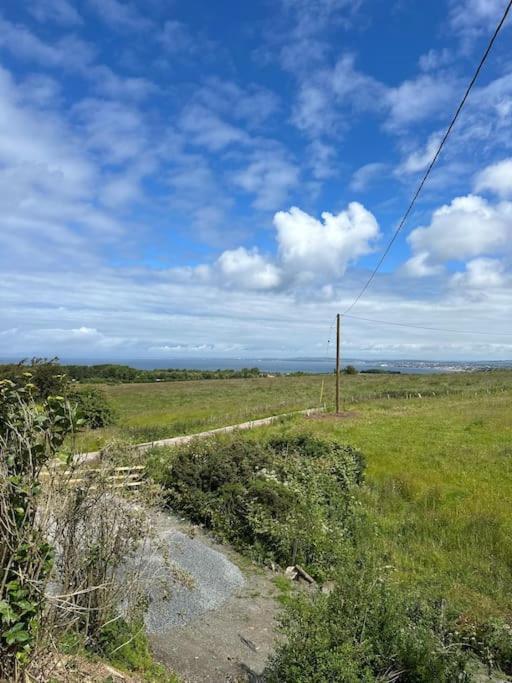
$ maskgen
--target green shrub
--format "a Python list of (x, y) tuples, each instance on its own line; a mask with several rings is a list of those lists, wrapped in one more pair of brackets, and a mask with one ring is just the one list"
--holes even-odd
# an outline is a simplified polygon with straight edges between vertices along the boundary
[(33, 386), (33, 395), (35, 399), (44, 400), (50, 396), (61, 395), (65, 390), (67, 380), (62, 367), (59, 364), (58, 358), (54, 358), (49, 360), (45, 358), (32, 358), (30, 363), (24, 360), (19, 363), (13, 364), (0, 365), (0, 379), (7, 379), (12, 381), (16, 386), (21, 388), (25, 386), (28, 380)]
[(77, 412), (79, 417), (84, 425), (92, 429), (96, 429), (111, 425), (115, 420), (115, 414), (107, 399), (105, 394), (99, 389), (92, 387), (76, 389), (71, 390), (68, 394), (69, 401), (77, 406)]
[(62, 396), (35, 401), (36, 386), (32, 383), (19, 386), (10, 380), (2, 380), (0, 384), (0, 640), (0, 680), (19, 680), (31, 660), (45, 606), (45, 588), (53, 563), (53, 551), (38, 513), (39, 498), (41, 494), (40, 472), (45, 465), (55, 457), (67, 434), (74, 430), (75, 416)]
[(399, 681), (403, 683), (448, 683), (471, 680), (465, 670), (468, 659), (461, 645), (457, 644), (441, 605), (420, 603), (406, 596), (367, 559), (354, 559), (347, 547), (347, 555), (338, 569), (335, 590), (329, 595), (318, 594), (313, 597), (301, 594), (287, 600), (282, 626), (286, 639), (269, 666), (265, 680), (277, 683), (355, 683), (377, 681)]
[(363, 480), (363, 457), (351, 448), (334, 442), (303, 434), (293, 436), (273, 438), (260, 442), (250, 438), (236, 437), (193, 442), (169, 455), (156, 450), (148, 461), (148, 473), (163, 486), (170, 506), (214, 531), (217, 535), (260, 561), (273, 561), (285, 566), (294, 559), (306, 566), (317, 578), (325, 575), (334, 565), (342, 550), (342, 540), (350, 531), (353, 502), (353, 488)]

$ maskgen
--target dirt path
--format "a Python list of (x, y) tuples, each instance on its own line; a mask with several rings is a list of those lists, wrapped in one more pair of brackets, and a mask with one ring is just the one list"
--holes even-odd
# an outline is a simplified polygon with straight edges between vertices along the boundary
[[(167, 514), (155, 515), (155, 530), (159, 545), (149, 557), (148, 570), (148, 592), (151, 598), (146, 618), (146, 629), (153, 649), (158, 660), (167, 665), (188, 683), (219, 683), (239, 681), (258, 681), (276, 641), (275, 619), (279, 606), (277, 599), (278, 592), (272, 580), (275, 575), (251, 564), (231, 549), (214, 541), (203, 532), (184, 520)], [(169, 579), (169, 567), (161, 562), (162, 546), (168, 551), (170, 561), (178, 570), (177, 580)], [(154, 580), (159, 572), (167, 577), (166, 584)], [(185, 584), (179, 581), (186, 577)]]
[[(240, 430), (247, 430), (262, 426), (271, 424), (281, 419), (299, 415), (311, 416), (318, 413), (323, 412), (324, 408), (312, 408), (304, 410), (298, 411), (245, 422), (240, 424), (227, 426), (193, 434), (162, 439), (135, 445), (141, 452), (148, 450), (156, 446), (183, 445), (188, 443), (194, 439), (201, 438), (205, 438), (216, 434), (227, 433)], [(100, 456), (102, 451), (96, 451), (92, 452), (84, 453), (74, 455), (75, 462), (87, 462), (97, 460)]]

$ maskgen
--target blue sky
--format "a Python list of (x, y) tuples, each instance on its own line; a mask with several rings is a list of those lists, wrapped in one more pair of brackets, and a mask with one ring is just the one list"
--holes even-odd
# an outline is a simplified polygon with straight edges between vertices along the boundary
[[(506, 4), (504, 0), (284, 0), (244, 2), (192, 0), (33, 0), (25, 4), (6, 0), (0, 12), (0, 357), (18, 357), (35, 354), (95, 358), (324, 355), (332, 319), (354, 298), (396, 226)], [(488, 332), (487, 336), (409, 330), (351, 319), (344, 320), (345, 353), (352, 357), (449, 358), (512, 358), (512, 245), (512, 96), (511, 21), (505, 27), (453, 135), (411, 219), (366, 295), (351, 312), (357, 316), (435, 327)]]

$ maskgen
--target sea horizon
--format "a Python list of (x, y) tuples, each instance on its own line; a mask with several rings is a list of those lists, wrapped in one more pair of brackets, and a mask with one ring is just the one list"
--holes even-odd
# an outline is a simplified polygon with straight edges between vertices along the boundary
[[(58, 360), (63, 365), (71, 364), (82, 365), (114, 364), (125, 365), (144, 370), (164, 369), (221, 370), (249, 368), (256, 367), (263, 372), (284, 374), (288, 373), (303, 372), (310, 374), (325, 374), (333, 372), (335, 367), (335, 359), (322, 357), (297, 357), (287, 358), (255, 356), (251, 357), (209, 358), (81, 358), (63, 357)], [(341, 358), (341, 366), (352, 365), (360, 371), (369, 370), (422, 374), (449, 372), (467, 372), (490, 369), (512, 368), (512, 360), (442, 360), (420, 359), (364, 359), (362, 358)], [(1, 363), (20, 362), (20, 357), (0, 359)]]

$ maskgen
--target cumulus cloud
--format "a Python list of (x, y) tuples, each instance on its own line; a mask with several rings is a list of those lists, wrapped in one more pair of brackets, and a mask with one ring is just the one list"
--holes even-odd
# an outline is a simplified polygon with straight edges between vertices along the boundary
[(427, 226), (413, 230), (407, 240), (415, 253), (427, 253), (434, 262), (450, 260), (462, 260), (482, 255), (489, 255), (510, 245), (512, 238), (512, 203), (504, 202), (494, 205), (476, 194), (462, 197), (456, 197), (450, 204), (442, 206), (433, 213), (431, 223)]
[(462, 273), (457, 273), (452, 276), (452, 284), (480, 290), (502, 286), (506, 283), (505, 269), (504, 265), (499, 259), (486, 258), (482, 257), (469, 261), (466, 265), (466, 270)]
[(242, 247), (232, 250), (228, 250), (222, 253), (216, 264), (220, 272), (222, 279), (230, 286), (238, 286), (245, 289), (251, 289), (262, 290), (275, 288), (280, 284), (281, 276), (279, 269), (273, 264), (265, 260), (257, 249), (248, 250)]
[(324, 211), (321, 221), (296, 207), (274, 214), (274, 221), (277, 252), (275, 259), (265, 258), (256, 247), (250, 250), (245, 247), (224, 251), (214, 264), (206, 273), (207, 278), (222, 285), (250, 290), (269, 290), (293, 288), (294, 286), (318, 284), (323, 290), (323, 299), (327, 290), (324, 285), (342, 278), (348, 264), (372, 250), (372, 242), (379, 236), (379, 228), (375, 217), (359, 203), (353, 201), (345, 210), (336, 215)]
[(502, 197), (512, 197), (512, 158), (508, 158), (491, 165), (482, 170), (476, 177), (475, 182), (475, 191), (483, 191), (488, 190)]
[(372, 213), (359, 203), (352, 201), (345, 210), (336, 215), (326, 212), (322, 212), (322, 222), (296, 207), (292, 207), (289, 211), (280, 211), (274, 215), (274, 224), (277, 232), (276, 236), (280, 258), (284, 267), (304, 279), (318, 275), (340, 277), (344, 272), (348, 263), (371, 251), (371, 244), (379, 235), (378, 223)]

